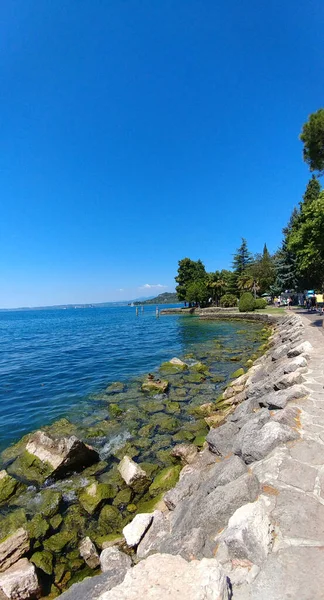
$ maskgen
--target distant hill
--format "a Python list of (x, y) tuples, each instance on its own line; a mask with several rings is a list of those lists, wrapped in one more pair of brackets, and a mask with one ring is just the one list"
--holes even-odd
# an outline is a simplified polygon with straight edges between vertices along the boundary
[(134, 305), (159, 304), (172, 304), (179, 303), (179, 301), (176, 293), (164, 292), (166, 293), (159, 294), (157, 297), (145, 300), (145, 301), (140, 302), (138, 301), (134, 302)]

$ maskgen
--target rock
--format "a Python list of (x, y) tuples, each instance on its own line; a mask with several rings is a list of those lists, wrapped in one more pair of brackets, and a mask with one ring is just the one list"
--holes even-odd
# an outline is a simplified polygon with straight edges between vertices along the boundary
[(137, 548), (137, 557), (141, 559), (145, 558), (151, 554), (154, 554), (159, 546), (159, 542), (161, 541), (163, 537), (170, 533), (169, 513), (164, 513), (159, 510), (155, 510), (152, 515), (153, 519), (152, 523), (139, 544)]
[(100, 530), (104, 533), (115, 533), (116, 531), (120, 531), (121, 527), (121, 516), (118, 510), (114, 507), (109, 505), (105, 505), (102, 509), (99, 516), (98, 523)]
[(93, 514), (96, 510), (100, 508), (105, 501), (114, 497), (115, 493), (114, 489), (111, 485), (103, 483), (99, 483), (95, 481), (95, 482), (88, 486), (83, 490), (79, 496), (79, 501), (82, 506), (89, 514)]
[(237, 434), (239, 430), (236, 424), (229, 422), (221, 426), (216, 429), (211, 429), (208, 434), (206, 438), (210, 451), (220, 456), (225, 456), (231, 452), (233, 444), (233, 437)]
[(40, 593), (39, 583), (34, 565), (25, 558), (22, 558), (3, 573), (0, 574), (0, 589), (9, 600), (26, 600), (39, 597)]
[(10, 498), (23, 488), (22, 484), (10, 476), (5, 470), (0, 470), (0, 506), (7, 503)]
[(98, 567), (100, 563), (99, 556), (95, 546), (89, 537), (85, 537), (81, 542), (79, 546), (79, 551), (81, 556), (89, 567), (92, 569), (94, 569)]
[(218, 414), (210, 415), (212, 416), (205, 417), (205, 421), (209, 428), (211, 429), (216, 428), (221, 425), (225, 423), (226, 417), (226, 413), (219, 412)]
[(300, 419), (300, 414), (301, 412), (299, 408), (292, 406), (288, 406), (282, 410), (276, 412), (276, 414), (272, 417), (273, 421), (286, 425), (292, 428), (298, 428), (299, 423)]
[(19, 529), (9, 536), (4, 539), (0, 544), (0, 572), (5, 570), (9, 568), (21, 558), (25, 554), (28, 552), (30, 545), (27, 531), (23, 528), (19, 528)]
[(53, 555), (50, 551), (42, 550), (44, 551), (39, 551), (34, 553), (30, 559), (33, 564), (38, 568), (48, 575), (51, 575), (53, 571)]
[(153, 379), (153, 380), (148, 379), (143, 382), (143, 383), (141, 387), (141, 390), (145, 392), (152, 392), (157, 393), (155, 392), (164, 393), (168, 389), (169, 385), (168, 381), (166, 380)]
[(303, 382), (303, 378), (300, 372), (295, 371), (284, 375), (282, 377), (275, 381), (274, 385), (274, 389), (276, 390), (283, 389), (290, 387), (296, 384), (300, 384)]
[(285, 374), (291, 373), (297, 370), (298, 369), (300, 369), (300, 372), (305, 372), (307, 369), (307, 361), (305, 357), (300, 355), (286, 362), (283, 369)]
[(124, 456), (118, 466), (118, 470), (121, 476), (127, 485), (131, 487), (136, 493), (140, 493), (146, 489), (147, 489), (151, 481), (144, 470), (130, 458), (128, 456)]
[[(41, 540), (46, 537), (50, 527), (46, 519), (40, 514), (36, 514), (27, 524), (27, 529), (29, 536), (31, 540)], [(62, 517), (61, 520), (62, 523)], [(55, 515), (58, 516), (60, 515)]]
[(270, 419), (270, 415), (269, 411), (265, 408), (264, 408), (256, 412), (254, 416), (245, 422), (242, 426), (233, 443), (233, 452), (238, 455), (242, 456), (242, 450), (243, 444), (248, 445), (250, 440), (253, 442), (256, 432), (261, 429), (266, 422)]
[(119, 584), (124, 579), (125, 571), (116, 569), (108, 571), (100, 575), (96, 575), (95, 577), (88, 577), (79, 583), (74, 584), (65, 592), (59, 596), (61, 600), (98, 600), (98, 599), (102, 593), (107, 591)]
[(74, 436), (59, 438), (54, 438), (42, 431), (37, 431), (29, 440), (26, 446), (26, 451), (40, 461), (48, 466), (52, 477), (58, 478), (62, 477), (68, 473), (81, 470), (99, 461), (99, 456), (97, 452)]
[(57, 554), (60, 554), (69, 543), (73, 535), (73, 532), (64, 531), (60, 531), (60, 532), (53, 535), (44, 541), (43, 544), (45, 550), (48, 550)]
[(180, 465), (173, 466), (167, 467), (163, 469), (157, 474), (149, 488), (150, 493), (152, 496), (156, 496), (162, 492), (164, 492), (171, 488), (177, 483), (181, 469)]
[(239, 424), (241, 427), (241, 423), (244, 424), (245, 420), (250, 418), (259, 408), (259, 404), (258, 400), (254, 398), (252, 398), (243, 401), (228, 418), (228, 421), (232, 421)]
[(109, 572), (118, 572), (122, 576), (121, 581), (125, 574), (127, 570), (132, 566), (132, 562), (130, 556), (122, 552), (114, 546), (103, 550), (100, 555), (100, 563), (101, 569), (104, 573)]
[(307, 389), (302, 385), (296, 384), (291, 387), (274, 392), (268, 394), (259, 399), (260, 405), (266, 406), (270, 409), (282, 409), (286, 406), (289, 401), (304, 397), (307, 395)]
[(146, 597), (152, 600), (159, 600), (168, 598), (168, 600), (178, 600), (182, 598), (189, 600), (229, 600), (231, 596), (230, 584), (225, 574), (215, 559), (204, 559), (200, 562), (195, 560), (188, 563), (182, 557), (162, 554), (157, 554), (142, 561), (132, 569), (128, 571), (122, 584), (103, 594), (99, 600), (125, 600), (130, 597), (134, 600), (141, 600)]
[(183, 463), (186, 464), (190, 464), (196, 459), (198, 451), (197, 450), (196, 445), (183, 443), (184, 444), (179, 444), (174, 447), (171, 452), (171, 455), (177, 458), (180, 458)]
[(153, 515), (150, 513), (140, 513), (142, 514), (137, 514), (131, 522), (123, 528), (123, 534), (125, 538), (126, 542), (129, 547), (134, 547), (138, 545), (153, 521)]
[(279, 360), (279, 359), (284, 357), (287, 356), (288, 352), (291, 347), (289, 344), (283, 344), (278, 347), (272, 352), (271, 357), (273, 361)]
[[(233, 372), (230, 377), (231, 379), (235, 379), (239, 378), (244, 375), (244, 369), (242, 368), (240, 368)], [(235, 384), (235, 385), (239, 385), (236, 381)]]
[(113, 382), (107, 387), (105, 391), (109, 394), (115, 394), (123, 392), (125, 389), (125, 384), (121, 382)]
[(312, 351), (313, 347), (308, 341), (306, 341), (302, 343), (289, 350), (287, 354), (289, 358), (292, 357), (298, 356), (302, 354), (307, 356)]
[(249, 503), (237, 509), (229, 520), (227, 529), (221, 537), (222, 541), (227, 547), (228, 557), (232, 560), (246, 560), (257, 565), (261, 565), (266, 558), (272, 543), (272, 527), (263, 502), (259, 500), (253, 503)]
[(170, 364), (179, 366), (185, 369), (188, 368), (188, 364), (183, 361), (180, 359), (176, 357), (175, 357), (170, 360)]
[(248, 464), (255, 461), (260, 460), (266, 456), (278, 445), (295, 439), (299, 437), (298, 433), (289, 427), (281, 424), (272, 420), (266, 423), (260, 430), (256, 431), (253, 437), (250, 436), (242, 441), (241, 454), (244, 461)]

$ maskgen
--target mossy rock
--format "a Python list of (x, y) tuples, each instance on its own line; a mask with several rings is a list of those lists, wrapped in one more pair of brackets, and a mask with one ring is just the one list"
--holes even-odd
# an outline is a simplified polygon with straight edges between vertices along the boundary
[(114, 465), (109, 471), (105, 472), (99, 476), (99, 481), (103, 483), (107, 483), (111, 485), (114, 489), (115, 491), (115, 495), (121, 489), (125, 488), (126, 487), (126, 483), (125, 482), (122, 478), (117, 468), (117, 465)]
[(58, 530), (61, 525), (63, 521), (63, 519), (61, 515), (60, 514), (56, 514), (55, 516), (50, 519), (50, 524), (53, 530)]
[(49, 518), (55, 515), (59, 510), (61, 505), (62, 499), (62, 493), (54, 490), (48, 489), (49, 490), (44, 490), (40, 492), (40, 500), (38, 504), (37, 509), (38, 513), (44, 516)]
[(176, 414), (180, 413), (181, 409), (180, 405), (178, 402), (170, 401), (166, 401), (165, 404), (166, 412), (170, 414)]
[(120, 460), (126, 455), (130, 457), (131, 458), (137, 457), (140, 453), (139, 449), (134, 446), (131, 442), (127, 442), (122, 448), (117, 449), (113, 452), (113, 456)]
[(179, 428), (180, 426), (180, 422), (176, 419), (175, 418), (168, 415), (163, 414), (157, 419), (155, 419), (155, 423), (159, 431), (167, 432), (171, 434), (176, 432)]
[(0, 506), (8, 503), (8, 500), (22, 492), (25, 488), (25, 486), (12, 477), (4, 470), (0, 472)]
[(199, 434), (199, 432), (194, 439), (192, 443), (196, 446), (200, 448), (201, 446), (202, 448), (204, 444), (206, 439), (206, 433)]
[(120, 507), (124, 506), (129, 504), (132, 498), (132, 490), (129, 488), (125, 488), (124, 490), (120, 490), (114, 499), (113, 504), (113, 506)]
[(170, 362), (165, 362), (160, 365), (160, 370), (162, 373), (169, 374), (175, 374), (184, 371), (188, 369), (188, 366), (185, 364), (174, 364)]
[(39, 551), (34, 553), (31, 557), (30, 561), (38, 568), (48, 575), (52, 575), (53, 571), (53, 555), (50, 551), (42, 550), (44, 551)]
[(142, 407), (147, 413), (152, 414), (158, 413), (162, 410), (164, 409), (164, 404), (160, 401), (151, 401), (147, 400), (146, 402), (141, 405)]
[(118, 418), (122, 416), (123, 415), (123, 411), (116, 403), (112, 403), (109, 405), (109, 409), (108, 409), (110, 417), (114, 419), (114, 418)]
[(162, 493), (149, 500), (144, 500), (140, 502), (139, 503), (137, 507), (137, 513), (150, 513), (160, 509), (164, 503), (163, 502), (164, 491)]
[(99, 462), (89, 467), (88, 467), (82, 471), (82, 478), (86, 477), (85, 478), (94, 476), (99, 475), (105, 471), (108, 467), (108, 463), (105, 461), (99, 461)]
[[(149, 423), (139, 429), (138, 434), (140, 437), (144, 437), (145, 438), (150, 437), (154, 432), (155, 427), (154, 426), (153, 424)], [(159, 409), (160, 411), (160, 408)]]
[(186, 382), (191, 383), (201, 383), (203, 380), (204, 382), (205, 377), (203, 374), (199, 373), (194, 373), (186, 376)]
[(109, 394), (117, 394), (125, 391), (126, 387), (124, 383), (120, 382), (117, 381), (112, 383), (106, 388), (105, 392)]
[(193, 407), (189, 409), (188, 413), (191, 414), (201, 417), (205, 417), (211, 415), (215, 410), (215, 405), (213, 402), (209, 402), (198, 406)]
[(152, 380), (148, 379), (143, 382), (141, 389), (143, 392), (147, 392), (156, 394), (158, 392), (162, 393), (166, 392), (169, 386), (169, 382), (166, 380)]
[(114, 507), (109, 505), (105, 505), (102, 509), (100, 513), (98, 521), (99, 529), (102, 533), (113, 533), (117, 532), (121, 530), (122, 522), (121, 516), (118, 510)]
[(27, 524), (27, 530), (31, 539), (39, 540), (45, 538), (50, 528), (49, 524), (44, 517), (40, 514), (36, 514)]
[(16, 476), (23, 481), (30, 483), (41, 485), (53, 473), (53, 467), (48, 463), (40, 461), (37, 457), (25, 451), (10, 465), (8, 469), (9, 473)]
[(127, 511), (132, 514), (136, 512), (137, 510), (137, 505), (133, 504), (132, 502), (131, 504), (127, 505)]
[(210, 377), (210, 381), (213, 383), (220, 383), (225, 381), (226, 379), (226, 377), (222, 375), (213, 375)]
[(71, 541), (72, 537), (71, 533), (67, 531), (63, 531), (53, 535), (49, 538), (44, 541), (43, 546), (44, 544), (44, 549), (57, 554), (61, 553)]
[(70, 578), (68, 582), (68, 588), (69, 588), (73, 585), (82, 581), (87, 577), (91, 577), (97, 573), (90, 568), (91, 567), (85, 566), (82, 570), (78, 570), (75, 572), (73, 574)]
[(171, 488), (174, 487), (178, 480), (181, 469), (181, 465), (175, 465), (162, 469), (155, 477), (153, 482), (149, 488), (149, 492), (154, 497)]
[(173, 441), (179, 443), (177, 442), (191, 441), (194, 439), (195, 435), (191, 432), (183, 429), (176, 433), (173, 437)]
[(152, 442), (153, 441), (148, 438), (145, 438), (141, 439), (136, 439), (138, 440), (134, 441), (134, 444), (137, 449), (146, 450), (151, 447)]
[(21, 454), (22, 454), (25, 449), (27, 443), (32, 435), (32, 433), (29, 433), (24, 436), (15, 444), (10, 446), (4, 450), (3, 451), (1, 455), (2, 461), (0, 462), (6, 463), (6, 462), (14, 460), (16, 458)]
[(47, 432), (54, 436), (69, 436), (77, 434), (77, 429), (76, 425), (72, 423), (66, 418), (63, 418), (56, 421), (49, 426), (42, 428)]
[(57, 563), (54, 569), (54, 580), (56, 584), (60, 584), (65, 574), (68, 570), (67, 563), (67, 561), (62, 562), (61, 563), (62, 559), (59, 560), (61, 561)]
[(191, 371), (193, 371), (197, 373), (206, 374), (204, 375), (208, 374), (209, 370), (207, 366), (201, 362), (197, 362), (190, 367)]
[(204, 420), (205, 419), (200, 419), (198, 420), (189, 422), (185, 425), (186, 431), (188, 431), (197, 435), (198, 431), (199, 432), (205, 431), (207, 436), (208, 430), (208, 429)]
[(181, 387), (177, 387), (177, 388), (172, 389), (172, 394), (169, 395), (169, 399), (171, 396), (176, 397), (176, 400), (180, 402), (183, 401), (185, 401), (187, 397), (187, 391), (185, 388)]
[(81, 568), (85, 566), (85, 563), (83, 559), (79, 557), (74, 559), (69, 561), (68, 565), (71, 572), (76, 572), (80, 570)]
[(158, 465), (154, 463), (142, 462), (143, 463), (139, 463), (139, 465), (146, 473), (149, 478), (153, 477), (159, 469), (159, 467)]
[(5, 516), (0, 516), (0, 542), (5, 538), (13, 533), (22, 526), (26, 529), (27, 524), (27, 520), (25, 511), (21, 508), (10, 513)]
[(114, 489), (111, 485), (94, 481), (81, 492), (79, 496), (79, 501), (84, 510), (90, 514), (92, 514), (101, 507), (104, 502), (114, 497), (115, 495)]
[(249, 368), (253, 366), (253, 360), (249, 359), (248, 359), (245, 364), (246, 367)]
[(241, 360), (241, 356), (239, 355), (234, 355), (236, 356), (232, 356), (228, 359), (232, 362), (239, 362)]
[(73, 532), (78, 532), (78, 534), (82, 535), (86, 528), (86, 517), (82, 513), (80, 506), (76, 505), (71, 505), (67, 510), (64, 516), (62, 527), (62, 531)]
[(245, 372), (243, 368), (240, 368), (238, 369), (234, 372), (232, 373), (230, 377), (231, 379), (235, 379), (243, 375), (244, 375)]

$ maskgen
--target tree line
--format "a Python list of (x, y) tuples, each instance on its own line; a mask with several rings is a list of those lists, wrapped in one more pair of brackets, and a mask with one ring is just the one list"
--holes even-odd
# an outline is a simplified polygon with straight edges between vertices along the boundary
[(302, 292), (310, 288), (322, 292), (324, 288), (324, 194), (319, 179), (324, 173), (324, 109), (321, 109), (309, 116), (308, 120), (303, 126), (300, 138), (303, 143), (303, 157), (313, 175), (309, 181), (302, 199), (293, 210), (288, 223), (283, 230), (283, 239), (280, 247), (274, 254), (270, 254), (265, 243), (262, 253), (252, 255), (248, 248), (247, 240), (243, 238), (240, 246), (235, 252), (231, 270), (224, 269), (213, 272), (207, 272), (201, 260), (194, 261), (189, 258), (182, 258), (178, 264), (178, 272), (175, 278), (177, 284), (176, 290), (179, 300), (194, 304), (206, 305), (211, 300), (214, 304), (224, 306), (235, 306), (239, 297), (246, 292), (253, 293), (254, 297), (260, 297), (265, 294), (274, 297), (285, 291), (292, 293)]

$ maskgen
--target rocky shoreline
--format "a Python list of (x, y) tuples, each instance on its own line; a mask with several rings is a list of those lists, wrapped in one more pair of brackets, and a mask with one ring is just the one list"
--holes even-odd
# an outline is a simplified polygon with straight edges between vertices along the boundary
[[(316, 480), (311, 468), (297, 461), (303, 435), (300, 404), (307, 402), (309, 390), (305, 385), (312, 346), (305, 338), (305, 328), (301, 319), (294, 314), (282, 318), (270, 340), (270, 348), (249, 370), (231, 383), (222, 396), (229, 409), (228, 414), (208, 434), (205, 447), (199, 452), (189, 444), (181, 444), (175, 450), (182, 459), (183, 466), (178, 483), (164, 495), (164, 505), (152, 513), (138, 515), (123, 531), (123, 540), (104, 549), (100, 556), (104, 574), (74, 586), (61, 597), (65, 600), (116, 600), (139, 599), (148, 596), (155, 600), (167, 597), (174, 600), (184, 597), (188, 600), (206, 599), (271, 600), (298, 597), (304, 600), (321, 596), (312, 593), (296, 595), (290, 593), (292, 582), (287, 583), (279, 567), (280, 586), (273, 572), (273, 560), (280, 558), (282, 549), (291, 551), (292, 541), (285, 543), (284, 521), (303, 519), (302, 505), (293, 506), (289, 497), (299, 477), (299, 487), (307, 486), (313, 474), (312, 486)], [(274, 485), (274, 471), (283, 465), (281, 484)], [(302, 473), (296, 471), (298, 465)]]
[[(137, 542), (132, 531), (132, 519), (139, 528), (152, 521), (152, 510), (166, 507), (162, 496), (177, 483), (183, 462), (197, 458), (210, 428), (223, 421), (232, 408), (232, 400), (223, 399), (224, 380), (238, 376), (263, 352), (269, 336), (269, 330), (258, 325), (244, 330), (237, 327), (225, 329), (223, 337), (211, 337), (209, 344), (198, 348), (195, 356), (189, 355), (182, 360), (175, 358), (161, 365), (157, 374), (126, 383), (118, 382), (109, 385), (103, 393), (94, 396), (91, 420), (86, 417), (78, 427), (64, 419), (26, 436), (3, 452), (0, 474), (0, 596), (11, 599), (54, 598), (76, 582), (94, 574), (112, 570), (106, 550), (117, 545), (123, 549), (122, 563), (133, 564)], [(232, 340), (231, 330), (238, 332)]]

